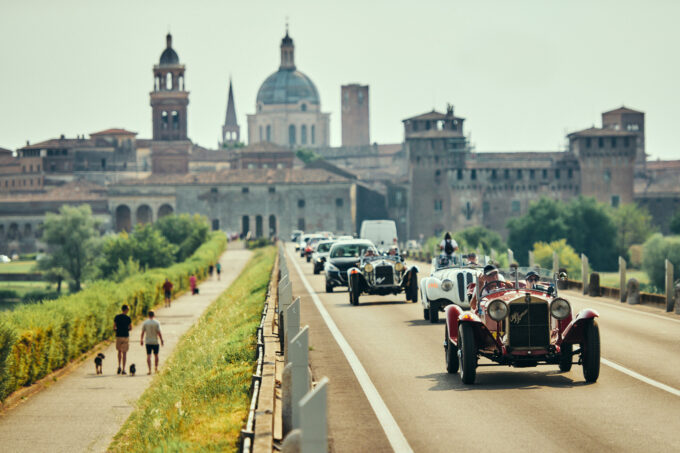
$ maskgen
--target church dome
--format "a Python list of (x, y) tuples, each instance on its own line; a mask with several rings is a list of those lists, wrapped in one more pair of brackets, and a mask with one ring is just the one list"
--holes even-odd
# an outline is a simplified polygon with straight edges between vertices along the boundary
[(318, 105), (320, 104), (319, 97), (317, 89), (311, 79), (301, 72), (287, 68), (282, 68), (267, 78), (261, 86), (257, 95), (257, 104), (261, 103), (266, 105), (275, 104), (296, 104), (302, 101)]
[(160, 65), (175, 65), (179, 64), (179, 58), (177, 54), (172, 47), (172, 37), (169, 33), (166, 37), (167, 47), (162, 53), (160, 59)]

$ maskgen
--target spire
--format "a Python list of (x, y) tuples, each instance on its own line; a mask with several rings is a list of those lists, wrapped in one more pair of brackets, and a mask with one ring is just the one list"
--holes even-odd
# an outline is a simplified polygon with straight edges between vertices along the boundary
[(237, 121), (235, 110), (235, 105), (233, 95), (233, 89), (231, 77), (229, 83), (228, 101), (224, 126), (222, 126), (222, 147), (228, 147), (238, 143), (240, 139), (240, 128)]
[(280, 48), (281, 50), (281, 62), (280, 69), (284, 69), (295, 70), (294, 55), (294, 44), (292, 39), (289, 35), (288, 28), (288, 23), (286, 23), (286, 36), (282, 39)]
[(167, 48), (172, 48), (172, 36), (168, 31), (168, 35), (167, 33), (166, 38)]

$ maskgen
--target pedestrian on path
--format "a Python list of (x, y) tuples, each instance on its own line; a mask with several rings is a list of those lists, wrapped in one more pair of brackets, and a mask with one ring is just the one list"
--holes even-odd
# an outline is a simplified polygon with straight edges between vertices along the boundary
[(147, 356), (148, 374), (151, 375), (151, 353), (153, 352), (155, 359), (155, 372), (158, 372), (159, 356), (159, 351), (160, 345), (164, 345), (164, 341), (161, 332), (160, 323), (154, 319), (155, 314), (154, 311), (148, 311), (148, 319), (143, 323), (140, 341), (140, 345), (144, 346), (145, 342), (143, 341), (146, 335), (146, 348)]
[(216, 263), (216, 268), (218, 282), (220, 280), (221, 270), (221, 263), (219, 262)]
[(211, 278), (211, 281), (214, 276), (214, 266), (215, 265), (211, 264), (209, 266), (209, 274)]
[(163, 287), (165, 299), (165, 307), (170, 307), (171, 301), (172, 291), (173, 285), (169, 280), (167, 277), (164, 283)]
[(192, 295), (196, 295), (198, 293), (196, 287), (197, 280), (195, 274), (192, 274), (189, 279), (190, 284), (191, 292)]
[(127, 314), (129, 310), (128, 306), (124, 304), (121, 308), (122, 313), (115, 316), (114, 321), (114, 328), (116, 332), (116, 348), (118, 352), (118, 365), (117, 374), (126, 374), (125, 368), (126, 366), (126, 356), (129, 349), (129, 333), (132, 328), (132, 320)]

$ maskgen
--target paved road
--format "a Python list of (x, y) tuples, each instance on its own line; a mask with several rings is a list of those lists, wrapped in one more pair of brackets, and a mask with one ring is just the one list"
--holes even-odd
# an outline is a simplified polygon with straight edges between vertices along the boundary
[[(680, 317), (644, 307), (630, 307), (614, 301), (586, 298), (575, 293), (568, 293), (575, 310), (591, 306), (599, 311), (603, 362), (598, 383), (588, 385), (584, 383), (581, 366), (575, 365), (569, 373), (561, 373), (556, 366), (519, 369), (500, 367), (479, 368), (476, 385), (465, 386), (457, 375), (446, 374), (443, 347), (444, 323), (432, 324), (423, 320), (421, 304), (405, 303), (403, 296), (362, 296), (359, 307), (349, 306), (347, 292), (325, 293), (323, 277), (313, 275), (311, 265), (296, 257), (296, 262), (323, 306), (353, 349), (411, 448), (421, 452), (454, 451), (537, 451), (680, 451)], [(334, 451), (389, 451), (393, 449), (346, 360), (333, 340), (329, 340), (327, 330), (300, 276), (293, 275), (294, 294), (303, 296), (302, 321), (309, 324), (312, 350), (310, 357), (315, 378), (325, 375), (331, 377), (329, 399), (331, 445)], [(653, 386), (655, 382), (667, 386), (666, 390)], [(296, 267), (290, 262), (291, 273), (296, 274)], [(635, 378), (628, 371), (642, 375)]]
[[(146, 355), (145, 349), (138, 344), (142, 328), (140, 323), (132, 329), (128, 364), (135, 363), (137, 367), (137, 376), (116, 375), (117, 361), (114, 343), (103, 351), (106, 357), (103, 366), (103, 375), (95, 375), (93, 362), (88, 360), (48, 388), (30, 398), (24, 403), (0, 416), (0, 452), (66, 452), (105, 451), (113, 438), (132, 411), (134, 403), (152, 382), (153, 376), (147, 376)], [(251, 254), (237, 243), (229, 245), (229, 250), (221, 256), (222, 270), (221, 281), (209, 280), (199, 285), (200, 294), (195, 296), (186, 294), (175, 300), (169, 308), (156, 309), (156, 317), (161, 323), (165, 343), (160, 352), (160, 370), (183, 334), (190, 328), (203, 312), (231, 283), (240, 273)]]

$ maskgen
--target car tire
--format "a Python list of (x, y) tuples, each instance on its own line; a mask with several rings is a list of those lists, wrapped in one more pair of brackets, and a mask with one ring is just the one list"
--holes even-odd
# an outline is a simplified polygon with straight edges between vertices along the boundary
[(311, 260), (311, 258), (308, 254), (306, 257), (306, 262), (308, 262), (308, 264)]
[(473, 327), (468, 322), (460, 323), (458, 341), (459, 345), (458, 353), (460, 364), (460, 371), (461, 379), (464, 384), (470, 385), (474, 384), (476, 378), (477, 356), (477, 351)]
[(333, 287), (327, 280), (325, 284), (325, 289), (326, 293), (332, 293), (333, 291)]
[(435, 303), (430, 302), (429, 313), (429, 319), (430, 323), (437, 323), (439, 320), (439, 312), (438, 305)]
[(348, 282), (348, 290), (350, 302), (351, 305), (355, 305), (355, 306), (359, 304), (359, 293), (356, 289), (356, 278), (351, 278), (351, 276)]
[(423, 311), (424, 320), (429, 320), (430, 313), (429, 312), (429, 308), (424, 308)]
[(314, 265), (313, 272), (316, 275), (318, 275), (320, 271), (319, 270), (316, 265)]
[(581, 345), (582, 353), (582, 358), (583, 374), (586, 382), (591, 383), (596, 382), (599, 376), (600, 366), (600, 342), (599, 327), (595, 319), (592, 319), (587, 321), (584, 327), (584, 341)]
[(410, 300), (415, 304), (418, 300), (418, 295), (417, 274), (412, 271), (410, 278), (410, 280), (407, 291), (407, 301)]
[(573, 344), (567, 344), (563, 343), (561, 346), (561, 355), (560, 359), (559, 366), (560, 371), (565, 372), (570, 371), (572, 367), (573, 357)]
[(448, 331), (448, 327), (445, 327), (445, 347), (446, 369), (449, 374), (454, 374), (458, 372), (460, 363), (458, 355), (458, 349), (449, 339)]

